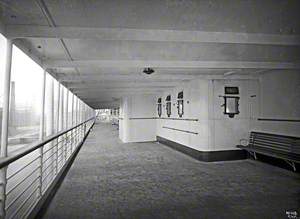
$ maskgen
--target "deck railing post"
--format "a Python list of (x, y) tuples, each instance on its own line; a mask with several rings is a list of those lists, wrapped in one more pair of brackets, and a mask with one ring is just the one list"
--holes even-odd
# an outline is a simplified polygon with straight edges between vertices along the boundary
[[(60, 104), (60, 129), (59, 129), (60, 131), (64, 130), (64, 87), (62, 86), (60, 86), (61, 90), (61, 94), (60, 97), (61, 95)], [(60, 147), (61, 155), (60, 153), (61, 159), (61, 166), (60, 164), (61, 168), (63, 166), (64, 156), (64, 137), (63, 135), (59, 138), (60, 140)]]
[[(79, 100), (77, 97), (76, 108), (76, 113), (77, 111), (76, 116), (76, 125), (79, 124), (79, 118), (78, 120), (79, 116)], [(79, 140), (79, 127), (77, 127), (76, 130), (76, 146), (78, 144)]]
[[(46, 78), (46, 70), (44, 70), (42, 80), (41, 104), (41, 108), (40, 125), (39, 135), (39, 139), (41, 142), (44, 138), (45, 116), (45, 96)], [(41, 198), (42, 196), (43, 175), (43, 150), (44, 146), (43, 146), (38, 149), (38, 150), (40, 158), (38, 159), (40, 160), (39, 167), (39, 182), (38, 193), (38, 197)]]
[[(69, 97), (69, 93), (67, 89), (66, 91), (66, 100), (65, 104), (66, 102), (65, 111), (66, 111), (65, 114), (66, 118), (65, 119), (65, 127), (67, 130), (68, 126), (68, 113)], [(66, 162), (68, 154), (68, 148), (69, 142), (68, 133), (66, 133), (65, 136), (65, 142), (64, 146), (65, 145), (64, 149), (65, 151), (64, 156), (65, 162)]]
[[(45, 113), (46, 121), (45, 119), (46, 133), (45, 131), (46, 136), (50, 136), (50, 135), (54, 134), (54, 82), (53, 78), (48, 78), (46, 77), (46, 100), (48, 100), (45, 104)], [(51, 160), (51, 168), (52, 174), (51, 172), (52, 177), (54, 177), (55, 171), (55, 157), (52, 157)], [(55, 148), (54, 150), (55, 145), (55, 141), (53, 141), (49, 143), (49, 147), (51, 147), (51, 157), (55, 152)], [(49, 83), (47, 80), (50, 79)]]
[[(60, 112), (59, 114), (60, 110), (60, 83), (58, 83), (57, 98), (57, 106), (56, 113), (57, 111), (56, 126), (56, 133), (59, 132), (59, 128), (60, 116)], [(54, 148), (56, 148), (55, 152), (56, 150), (55, 163), (55, 173), (57, 176), (58, 172), (58, 154), (59, 156), (58, 152), (59, 140), (60, 138), (58, 137), (56, 141), (56, 147)]]
[[(72, 103), (71, 108), (72, 106), (71, 117), (71, 127), (75, 126), (74, 125), (74, 94), (72, 94)], [(73, 152), (74, 136), (74, 130), (72, 130), (71, 133), (71, 155)]]
[[(12, 40), (7, 40), (6, 51), (6, 64), (4, 76), (3, 93), (3, 110), (2, 123), (1, 144), (1, 148), (0, 155), (3, 159), (3, 157), (7, 157), (8, 137), (9, 114), (9, 104), (10, 88), (11, 74), (12, 52)], [(5, 218), (6, 214), (5, 205), (6, 207), (6, 188), (7, 180), (6, 176), (7, 172), (7, 167), (3, 167), (5, 168), (1, 168), (0, 173), (0, 218)]]
[[(82, 122), (83, 114), (83, 104), (81, 100), (80, 105), (80, 124)], [(81, 128), (81, 134), (80, 139), (81, 137), (80, 141), (81, 141), (83, 136), (82, 137), (83, 133), (83, 126), (79, 127)]]

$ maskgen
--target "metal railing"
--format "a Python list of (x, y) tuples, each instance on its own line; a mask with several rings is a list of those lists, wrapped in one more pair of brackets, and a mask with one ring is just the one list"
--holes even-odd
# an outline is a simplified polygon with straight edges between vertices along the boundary
[(0, 204), (1, 218), (27, 218), (39, 203), (51, 187), (60, 176), (64, 169), (66, 167), (94, 124), (95, 118), (93, 117), (73, 127), (50, 136), (41, 141), (35, 143), (28, 146), (24, 149), (8, 156), (0, 159)]

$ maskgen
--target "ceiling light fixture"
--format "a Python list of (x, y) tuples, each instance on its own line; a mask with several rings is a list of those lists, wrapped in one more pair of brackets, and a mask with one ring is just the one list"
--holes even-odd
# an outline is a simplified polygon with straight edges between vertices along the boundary
[(144, 68), (143, 73), (150, 75), (155, 72), (154, 69), (147, 67), (149, 68)]

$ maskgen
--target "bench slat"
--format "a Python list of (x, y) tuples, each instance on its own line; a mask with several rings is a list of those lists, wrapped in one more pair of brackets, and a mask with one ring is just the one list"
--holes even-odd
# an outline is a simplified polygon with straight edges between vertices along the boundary
[(282, 150), (290, 152), (291, 150), (291, 146), (287, 147), (288, 146), (275, 145), (273, 142), (272, 144), (261, 141), (256, 141), (256, 142), (251, 145), (253, 145), (263, 147), (270, 147), (275, 149)]
[(253, 138), (256, 139), (256, 138), (263, 139), (271, 141), (279, 142), (289, 144), (293, 143), (295, 141), (294, 139), (290, 139), (286, 138), (275, 137), (260, 135), (254, 135)]
[(260, 143), (265, 144), (272, 145), (276, 147), (277, 146), (287, 148), (289, 148), (293, 145), (291, 144), (284, 144), (273, 141), (267, 141), (263, 139), (255, 139), (257, 140), (253, 141), (253, 144), (258, 144)]

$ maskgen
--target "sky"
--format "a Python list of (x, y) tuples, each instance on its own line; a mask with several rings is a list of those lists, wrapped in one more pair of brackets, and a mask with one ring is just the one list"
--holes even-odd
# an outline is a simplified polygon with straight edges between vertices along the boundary
[(15, 85), (15, 96), (16, 106), (21, 108), (26, 107), (33, 107), (34, 111), (38, 111), (41, 105), (41, 98), (43, 78), (43, 69), (36, 63), (28, 57), (28, 56), (15, 46), (13, 46), (12, 64), (11, 77), (11, 81), (14, 81)]
[(6, 41), (5, 37), (1, 34), (0, 35), (0, 107), (2, 107), (3, 101), (3, 77), (5, 69), (5, 58), (6, 48), (5, 50), (6, 46)]
[[(36, 112), (39, 110), (41, 98), (42, 82), (43, 69), (36, 63), (28, 57), (28, 56), (15, 46), (13, 46), (12, 60), (11, 79), (15, 84), (15, 98), (16, 108), (26, 108), (30, 107)], [(6, 45), (6, 40), (4, 36), (0, 34), (0, 107), (2, 107), (3, 101), (3, 89), (5, 65)]]

